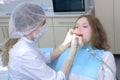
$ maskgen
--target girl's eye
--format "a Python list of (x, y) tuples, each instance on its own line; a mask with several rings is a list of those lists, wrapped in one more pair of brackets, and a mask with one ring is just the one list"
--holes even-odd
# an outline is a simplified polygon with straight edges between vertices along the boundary
[(88, 28), (88, 26), (83, 26), (83, 28)]

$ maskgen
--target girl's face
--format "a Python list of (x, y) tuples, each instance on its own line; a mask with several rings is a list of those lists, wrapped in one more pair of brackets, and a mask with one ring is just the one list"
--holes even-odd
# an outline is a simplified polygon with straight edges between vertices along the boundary
[(77, 21), (75, 26), (74, 33), (75, 34), (82, 37), (83, 41), (84, 44), (87, 45), (91, 45), (90, 41), (91, 39), (92, 32), (91, 27), (88, 21), (85, 17), (80, 18), (78, 21)]

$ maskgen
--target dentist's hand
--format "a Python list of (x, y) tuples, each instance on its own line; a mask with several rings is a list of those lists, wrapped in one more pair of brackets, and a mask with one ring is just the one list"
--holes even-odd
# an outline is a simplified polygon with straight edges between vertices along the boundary
[(62, 51), (63, 51), (70, 46), (73, 36), (73, 29), (70, 29), (67, 33), (66, 37), (64, 41), (58, 48)]
[(77, 49), (82, 48), (84, 44), (83, 45), (82, 37), (78, 36), (74, 34), (73, 33), (73, 37), (71, 43), (70, 53), (68, 57), (69, 60), (73, 60), (75, 54), (77, 50)]
[(63, 44), (71, 46), (70, 45), (71, 41), (73, 37), (73, 29), (69, 29), (69, 31), (68, 31), (65, 39), (63, 43)]
[(78, 35), (77, 37), (74, 33), (73, 36), (71, 43), (70, 54), (69, 52), (68, 58), (69, 60), (73, 60), (75, 54), (77, 50), (79, 44), (78, 40), (79, 42)]

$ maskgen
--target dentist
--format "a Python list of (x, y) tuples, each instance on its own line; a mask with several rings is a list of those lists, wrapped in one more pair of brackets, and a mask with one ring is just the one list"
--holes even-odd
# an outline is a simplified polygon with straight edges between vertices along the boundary
[[(75, 53), (76, 49), (76, 45), (74, 45), (76, 38), (80, 40), (78, 41), (82, 41), (83, 40), (79, 37), (75, 35), (73, 35), (73, 29), (71, 29), (69, 30), (63, 43), (57, 48), (51, 52), (52, 53), (46, 54), (42, 53), (39, 49), (40, 48), (35, 45), (36, 39), (36, 38), (40, 38), (46, 31), (48, 26), (47, 25), (46, 21), (45, 14), (42, 8), (38, 5), (31, 3), (24, 2), (24, 3), (19, 4), (14, 10), (11, 16), (9, 24), (9, 32), (10, 38), (6, 43), (4, 47), (2, 58), (4, 66), (8, 66), (9, 80), (65, 80), (71, 66)], [(59, 71), (57, 72), (48, 66), (47, 64), (50, 63), (56, 59), (65, 49), (69, 47), (70, 45), (71, 47), (70, 53), (67, 58), (66, 61)], [(84, 44), (81, 44), (81, 48), (82, 46)]]

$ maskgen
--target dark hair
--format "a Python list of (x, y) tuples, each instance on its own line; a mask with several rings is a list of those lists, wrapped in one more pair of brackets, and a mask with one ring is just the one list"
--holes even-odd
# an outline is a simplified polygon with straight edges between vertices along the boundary
[(76, 21), (76, 22), (81, 18), (85, 17), (88, 21), (91, 27), (92, 31), (92, 35), (91, 40), (92, 38), (91, 42), (92, 41), (91, 43), (93, 47), (100, 49), (108, 50), (110, 47), (108, 44), (107, 36), (102, 24), (101, 23), (98, 18), (92, 15), (81, 15)]

